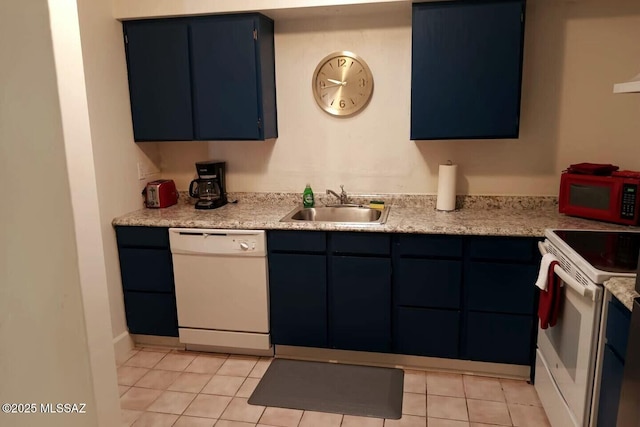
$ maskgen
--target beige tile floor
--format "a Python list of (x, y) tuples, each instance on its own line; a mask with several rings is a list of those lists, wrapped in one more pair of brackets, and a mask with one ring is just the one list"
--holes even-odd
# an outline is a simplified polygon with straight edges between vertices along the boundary
[(493, 426), (550, 427), (534, 387), (522, 381), (454, 374), (405, 370), (403, 405), (403, 417), (399, 420), (391, 420), (249, 405), (247, 400), (271, 362), (269, 358), (201, 353), (152, 348), (140, 348), (132, 351), (125, 363), (117, 368), (123, 426), (146, 427), (375, 427), (488, 427)]

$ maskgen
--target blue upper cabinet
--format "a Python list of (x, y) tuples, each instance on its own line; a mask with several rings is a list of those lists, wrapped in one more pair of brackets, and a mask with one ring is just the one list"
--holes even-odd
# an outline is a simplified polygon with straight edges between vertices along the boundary
[(129, 85), (135, 141), (180, 140), (190, 140), (194, 139), (193, 126), (190, 72), (188, 23), (182, 19), (167, 20), (132, 21), (124, 23), (125, 38), (129, 78)]
[(205, 140), (259, 140), (277, 137), (275, 98), (275, 87), (273, 21), (258, 15), (241, 15), (202, 18), (191, 23), (191, 50), (196, 139)]
[(413, 5), (411, 122), (411, 140), (483, 138), (518, 138), (524, 28), (525, 0), (462, 0), (453, 2), (418, 3)]
[(188, 140), (262, 140), (277, 137), (273, 21), (259, 14), (245, 14), (124, 22), (127, 55), (134, 133), (136, 141)]

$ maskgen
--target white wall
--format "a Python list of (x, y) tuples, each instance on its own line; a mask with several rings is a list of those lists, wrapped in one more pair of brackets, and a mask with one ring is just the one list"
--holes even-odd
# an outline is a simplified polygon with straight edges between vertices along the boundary
[[(99, 422), (96, 394), (95, 349), (90, 348), (96, 331), (88, 331), (83, 305), (87, 305), (87, 275), (83, 271), (93, 254), (80, 254), (83, 243), (77, 239), (78, 194), (72, 194), (66, 156), (66, 144), (77, 142), (78, 133), (63, 116), (56, 78), (53, 44), (73, 36), (73, 26), (64, 34), (58, 33), (58, 41), (52, 40), (47, 0), (25, 2), (1, 2), (0, 7), (0, 53), (4, 59), (0, 72), (0, 80), (3, 84), (0, 100), (0, 179), (3, 184), (3, 207), (0, 211), (1, 236), (0, 247), (0, 335), (3, 345), (0, 354), (0, 402), (68, 402), (86, 403), (87, 415), (44, 414), (18, 415), (0, 413), (0, 426), (92, 426), (109, 424)], [(66, 1), (56, 19), (60, 20), (70, 10)], [(113, 415), (106, 419), (118, 420), (118, 407), (107, 408)], [(59, 72), (70, 72), (69, 78), (76, 76), (70, 67)], [(115, 381), (113, 377), (112, 390), (116, 392)]]
[(94, 163), (99, 204), (99, 216), (107, 278), (112, 334), (113, 338), (122, 337), (126, 343), (127, 331), (115, 233), (110, 221), (115, 217), (142, 207), (140, 192), (145, 182), (137, 179), (137, 162), (146, 155), (133, 141), (130, 107), (128, 93), (125, 57), (121, 23), (111, 17), (110, 0), (78, 0), (78, 7), (89, 116), (91, 124), (91, 137), (93, 148), (93, 158), (86, 160)]
[(49, 0), (49, 8), (54, 57), (55, 62), (66, 160), (67, 164), (75, 231), (80, 282), (95, 404), (92, 410), (97, 416), (98, 426), (112, 426), (120, 423), (118, 393), (116, 377), (114, 350), (111, 338), (109, 306), (102, 235), (99, 212), (96, 173), (93, 160), (92, 136), (90, 128), (80, 35), (77, 0)]
[[(203, 142), (182, 143), (185, 155), (179, 158), (178, 143), (159, 144), (163, 176), (174, 178), (183, 190), (193, 175), (193, 162), (208, 158), (220, 158), (228, 161), (228, 191), (301, 191), (308, 181), (317, 192), (344, 184), (347, 190), (356, 193), (387, 192), (436, 193), (438, 164), (450, 159), (459, 164), (458, 194), (501, 194), (556, 195), (561, 171), (571, 163), (584, 162), (616, 163), (623, 168), (640, 170), (638, 140), (640, 133), (640, 95), (613, 95), (613, 83), (628, 79), (640, 70), (640, 3), (636, 0), (582, 0), (575, 2), (536, 0), (528, 2), (526, 27), (520, 139), (499, 140), (409, 141), (411, 20), (410, 10), (401, 8), (396, 13), (276, 20), (276, 72), (279, 139), (265, 142), (210, 142), (208, 155), (203, 154)], [(311, 76), (319, 60), (335, 50), (352, 50), (368, 62), (374, 75), (375, 87), (371, 103), (362, 113), (352, 118), (340, 119), (329, 116), (316, 106), (311, 91)]]

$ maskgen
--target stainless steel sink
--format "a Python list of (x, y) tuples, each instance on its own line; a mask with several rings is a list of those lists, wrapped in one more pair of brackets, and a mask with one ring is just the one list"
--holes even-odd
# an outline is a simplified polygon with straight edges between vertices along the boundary
[(328, 222), (335, 223), (356, 224), (377, 225), (386, 223), (390, 208), (386, 206), (383, 210), (375, 209), (360, 205), (334, 205), (321, 207), (309, 208), (297, 207), (280, 220), (282, 222)]

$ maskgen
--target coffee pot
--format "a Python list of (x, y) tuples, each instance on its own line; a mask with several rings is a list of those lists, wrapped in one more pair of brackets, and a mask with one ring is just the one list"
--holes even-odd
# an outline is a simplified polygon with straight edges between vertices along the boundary
[(199, 177), (191, 182), (189, 188), (189, 195), (194, 198), (199, 198), (195, 205), (195, 209), (214, 209), (227, 204), (224, 176), (225, 174), (226, 162), (213, 160), (204, 162), (197, 162), (196, 167)]

